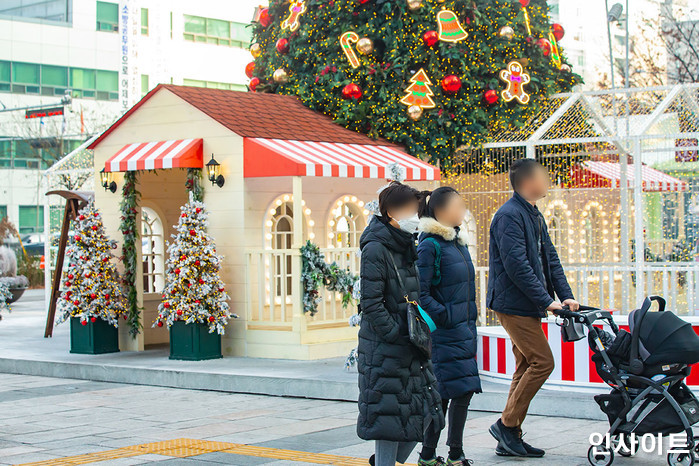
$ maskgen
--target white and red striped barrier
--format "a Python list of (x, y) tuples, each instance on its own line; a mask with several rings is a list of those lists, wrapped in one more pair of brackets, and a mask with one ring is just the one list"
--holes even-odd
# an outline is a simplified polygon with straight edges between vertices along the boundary
[[(549, 388), (575, 390), (582, 388), (603, 388), (607, 386), (598, 375), (594, 364), (591, 360), (592, 351), (589, 347), (587, 337), (576, 342), (562, 342), (560, 328), (555, 323), (555, 319), (542, 320), (542, 327), (546, 335), (554, 356), (555, 368), (545, 386)], [(509, 383), (515, 370), (515, 362), (510, 338), (502, 327), (478, 327), (478, 351), (477, 360), (481, 377), (492, 381)], [(696, 367), (687, 380), (688, 385), (699, 388), (699, 367)], [(620, 327), (628, 331), (627, 316), (623, 316), (615, 319)], [(699, 318), (684, 318), (692, 324), (694, 329), (699, 335)]]

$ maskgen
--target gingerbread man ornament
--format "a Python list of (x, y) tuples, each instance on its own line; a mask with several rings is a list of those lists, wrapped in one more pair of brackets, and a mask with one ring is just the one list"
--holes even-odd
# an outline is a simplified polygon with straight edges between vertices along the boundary
[(499, 78), (507, 84), (507, 88), (502, 91), (501, 95), (504, 101), (508, 102), (516, 99), (522, 104), (527, 104), (531, 97), (524, 91), (523, 86), (530, 82), (530, 75), (524, 72), (523, 66), (519, 62), (513, 61), (507, 65), (507, 69), (500, 71)]
[(305, 12), (307, 8), (305, 4), (305, 0), (291, 0), (289, 7), (289, 16), (282, 22), (281, 27), (283, 29), (287, 28), (292, 32), (299, 28), (300, 24), (299, 19), (301, 15)]

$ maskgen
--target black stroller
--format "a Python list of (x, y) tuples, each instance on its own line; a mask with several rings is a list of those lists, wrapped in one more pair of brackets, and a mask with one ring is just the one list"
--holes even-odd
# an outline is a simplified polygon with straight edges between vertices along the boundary
[[(644, 434), (665, 435), (686, 432), (686, 446), (681, 446), (681, 451), (670, 451), (666, 457), (670, 465), (692, 465), (699, 456), (699, 445), (691, 426), (699, 420), (699, 402), (684, 382), (691, 369), (689, 365), (699, 361), (699, 339), (691, 325), (670, 312), (664, 312), (665, 300), (657, 295), (645, 299), (641, 308), (631, 312), (628, 318), (630, 333), (618, 328), (609, 311), (583, 306), (576, 313), (565, 308), (557, 313), (563, 320), (563, 339), (569, 341), (584, 338), (584, 328), (588, 329), (588, 341), (593, 352), (592, 359), (600, 376), (612, 389), (610, 393), (594, 396), (595, 400), (609, 419), (610, 427), (606, 440), (588, 449), (588, 461), (595, 466), (607, 466), (612, 464), (615, 451), (623, 456), (632, 456), (638, 449), (639, 440)], [(595, 327), (593, 322), (606, 321), (614, 334)], [(658, 303), (658, 312), (649, 312), (653, 300)]]

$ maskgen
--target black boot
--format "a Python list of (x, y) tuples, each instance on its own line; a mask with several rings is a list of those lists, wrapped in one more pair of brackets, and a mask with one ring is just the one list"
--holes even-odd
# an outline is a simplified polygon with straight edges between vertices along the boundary
[(490, 427), (489, 431), (494, 438), (500, 443), (497, 445), (512, 456), (520, 456), (524, 457), (529, 455), (522, 443), (520, 431), (516, 428), (511, 428), (504, 425), (500, 419)]

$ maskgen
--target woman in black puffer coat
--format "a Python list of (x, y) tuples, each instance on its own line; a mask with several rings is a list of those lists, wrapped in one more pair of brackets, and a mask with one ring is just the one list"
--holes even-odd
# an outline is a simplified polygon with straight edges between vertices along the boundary
[[(409, 340), (405, 294), (412, 300), (418, 300), (420, 289), (416, 264), (417, 256), (414, 234), (417, 230), (418, 191), (408, 186), (395, 182), (380, 192), (379, 201), (380, 214), (374, 217), (361, 236), (361, 298), (362, 318), (359, 334), (358, 357), (359, 385), (359, 414), (357, 426), (358, 437), (376, 441), (376, 453), (369, 462), (378, 466), (394, 466), (396, 461), (405, 462), (417, 443), (431, 432), (439, 432), (444, 426), (444, 418), (432, 365)], [(394, 261), (406, 290), (400, 286), (393, 265)]]
[[(475, 297), (475, 270), (467, 246), (466, 232), (460, 229), (465, 215), (465, 204), (458, 192), (450, 187), (440, 187), (433, 191), (423, 193), (419, 211), (420, 221), (420, 231), (417, 263), (420, 274), (421, 287), (420, 304), (436, 324), (437, 328), (432, 334), (432, 356), (445, 416), (448, 410), (449, 426), (447, 444), (450, 448), (446, 465), (469, 465), (463, 450), (463, 433), (469, 404), (473, 394), (481, 392), (481, 386), (476, 359), (477, 347), (476, 321), (478, 315)], [(438, 434), (426, 436), (418, 465), (432, 465), (437, 458), (436, 451), (439, 438)]]

